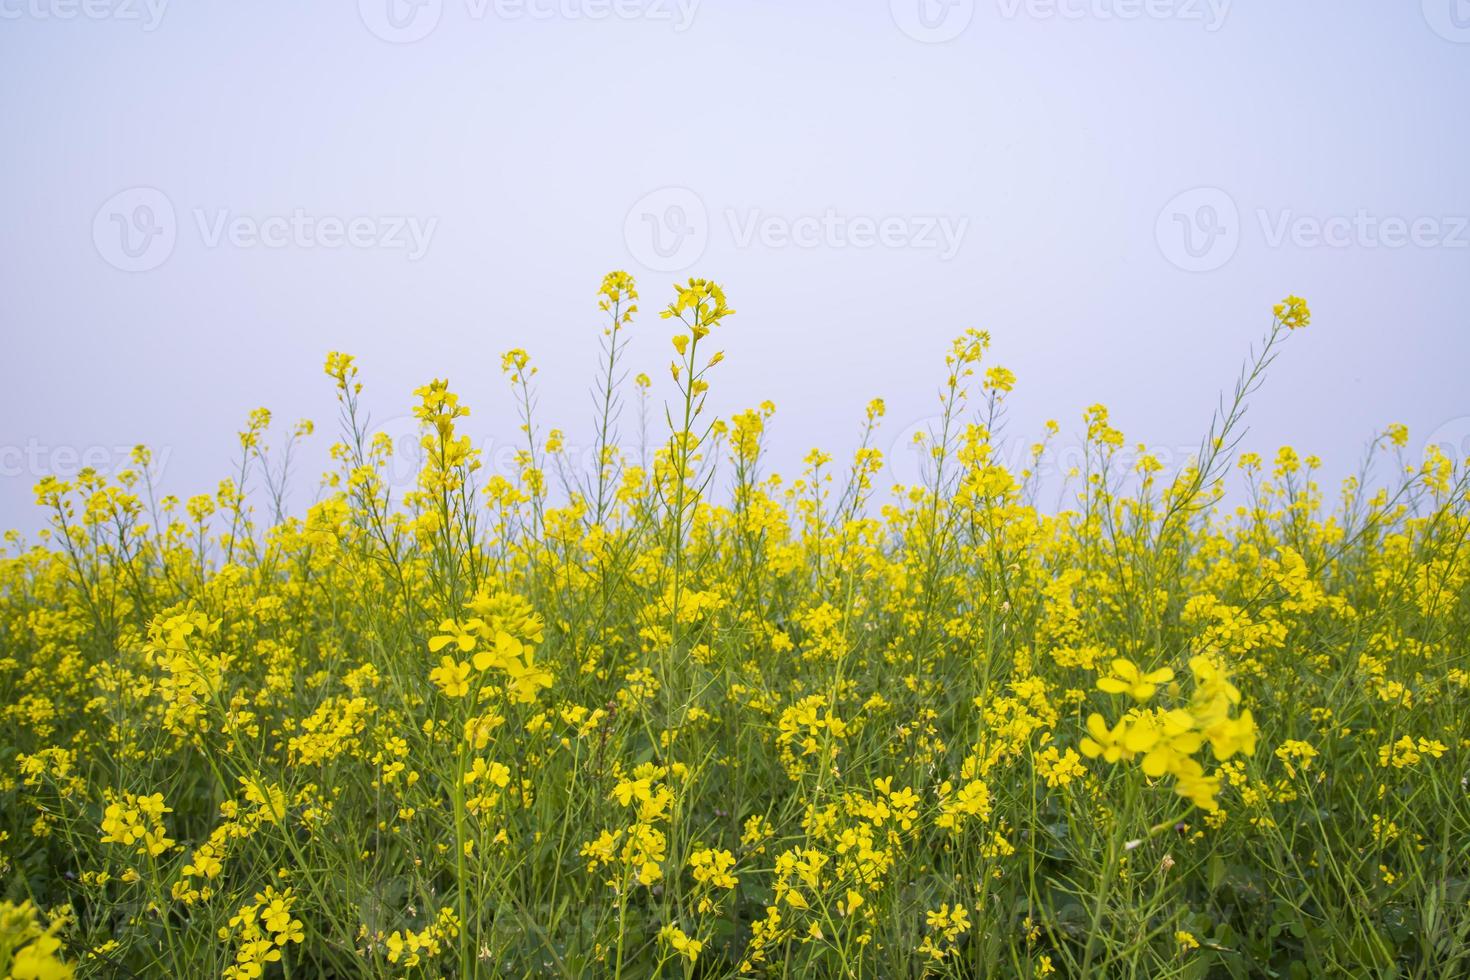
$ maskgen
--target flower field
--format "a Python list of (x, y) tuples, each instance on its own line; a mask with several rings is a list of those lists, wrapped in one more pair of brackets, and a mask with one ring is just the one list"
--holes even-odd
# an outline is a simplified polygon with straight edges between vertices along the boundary
[[(883, 480), (883, 402), (869, 404), (852, 457), (811, 452), (795, 479), (773, 473), (764, 449), (771, 404), (718, 419), (705, 403), (734, 313), (718, 285), (690, 279), (657, 318), (639, 316), (633, 278), (613, 272), (601, 284), (594, 460), (580, 467), (538, 412), (535, 369), (525, 351), (507, 351), (500, 366), (520, 405), (523, 442), (512, 474), (490, 474), (460, 422), (470, 411), (443, 380), (416, 391), (421, 463), (413, 491), (399, 495), (385, 475), (400, 447), (373, 434), (355, 361), (333, 352), (324, 367), (340, 408), (330, 473), (299, 515), (287, 507), (291, 454), (314, 426), (279, 432), (262, 408), (239, 436), (238, 470), (211, 495), (163, 497), (146, 448), (123, 473), (42, 479), (35, 492), (51, 523), (35, 544), (10, 534), (0, 562), (0, 974), (16, 977), (980, 977), (1450, 977), (1470, 974), (1470, 471), (1436, 451), (1411, 459), (1403, 426), (1385, 429), (1356, 478), (1323, 489), (1316, 459), (1285, 449), (1263, 459), (1242, 442), (1250, 398), (1311, 316), (1300, 298), (1281, 301), (1187, 468), (1169, 474), (1149, 453), (1130, 454), (1102, 405), (1085, 413), (1086, 452), (1062, 511), (1038, 503), (1036, 466), (1006, 467), (998, 449), (1015, 376), (989, 361), (989, 336), (969, 330), (936, 355), (938, 404), (919, 483), (895, 489)], [(670, 332), (672, 396), (661, 401), (624, 355), (631, 330)], [(1029, 454), (1039, 462), (1059, 428), (1051, 423)]]

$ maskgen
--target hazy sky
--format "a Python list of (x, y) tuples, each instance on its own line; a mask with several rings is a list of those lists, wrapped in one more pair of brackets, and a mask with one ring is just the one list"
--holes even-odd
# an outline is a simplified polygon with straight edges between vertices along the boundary
[(206, 492), (231, 471), (236, 432), (254, 406), (321, 425), (297, 484), (311, 490), (335, 425), (332, 389), (320, 366), (330, 348), (357, 353), (375, 417), (402, 433), (413, 387), (445, 374), (475, 412), (468, 427), (491, 451), (518, 437), (498, 353), (522, 345), (540, 366), (541, 423), (562, 425), (574, 447), (588, 435), (600, 275), (621, 266), (638, 275), (645, 313), (635, 326), (632, 366), (666, 380), (669, 327), (654, 316), (680, 275), (719, 280), (740, 313), (724, 325), (712, 405), (722, 413), (775, 400), (774, 457), (790, 475), (807, 447), (850, 448), (868, 398), (888, 400), (885, 448), (931, 416), (946, 340), (971, 325), (993, 333), (992, 360), (1018, 373), (1009, 433), (1024, 442), (1053, 416), (1074, 445), (1083, 407), (1104, 401), (1127, 436), (1173, 450), (1194, 445), (1277, 299), (1292, 291), (1310, 299), (1316, 321), (1288, 345), (1252, 411), (1249, 446), (1267, 453), (1285, 441), (1347, 467), (1377, 429), (1401, 420), (1422, 440), (1470, 437), (1470, 172), (1470, 3), (1465, 0), (1052, 0), (389, 0), (223, 3), (152, 0), (0, 0), (0, 321), (5, 351), (0, 401), (0, 526), (36, 527), (31, 487), (44, 471), (118, 467), (132, 443), (155, 446), (170, 492)]

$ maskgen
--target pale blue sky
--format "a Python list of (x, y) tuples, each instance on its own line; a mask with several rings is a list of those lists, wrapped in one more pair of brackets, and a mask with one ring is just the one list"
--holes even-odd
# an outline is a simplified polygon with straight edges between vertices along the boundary
[(1376, 429), (1401, 420), (1416, 434), (1470, 435), (1470, 177), (1470, 2), (1143, 0), (826, 0), (450, 0), (224, 4), (129, 0), (0, 0), (0, 321), (6, 357), (0, 396), (0, 527), (37, 525), (30, 489), (42, 470), (118, 464), (113, 448), (146, 441), (164, 458), (167, 491), (207, 492), (231, 470), (235, 432), (255, 405), (322, 426), (297, 485), (313, 486), (335, 418), (322, 358), (329, 348), (356, 352), (378, 418), (405, 415), (413, 387), (445, 373), (475, 411), (469, 429), (492, 448), (517, 437), (497, 354), (522, 345), (540, 365), (542, 421), (586, 438), (601, 274), (622, 266), (639, 277), (646, 313), (635, 327), (634, 366), (665, 379), (669, 329), (654, 316), (680, 274), (720, 280), (740, 314), (726, 323), (712, 403), (721, 413), (775, 400), (774, 457), (789, 476), (809, 446), (848, 450), (869, 397), (888, 400), (887, 443), (931, 415), (946, 339), (972, 325), (994, 334), (993, 359), (1019, 374), (1009, 432), (1025, 442), (1051, 416), (1072, 436), (1084, 406), (1102, 400), (1128, 436), (1170, 449), (1194, 444), (1275, 300), (1292, 291), (1310, 299), (1316, 322), (1289, 344), (1251, 414), (1250, 447), (1267, 452), (1286, 441), (1347, 468)]

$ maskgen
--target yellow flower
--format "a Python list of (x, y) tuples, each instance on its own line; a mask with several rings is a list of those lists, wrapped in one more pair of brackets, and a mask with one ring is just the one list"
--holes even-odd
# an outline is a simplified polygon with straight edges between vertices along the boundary
[(492, 649), (479, 651), (473, 655), (472, 662), (477, 671), (486, 671), (492, 669), (508, 670), (521, 656), (525, 649), (524, 645), (517, 639), (504, 631), (496, 631)]
[(1107, 763), (1116, 763), (1125, 753), (1124, 737), (1127, 733), (1126, 722), (1120, 722), (1110, 728), (1101, 714), (1095, 712), (1090, 714), (1086, 721), (1087, 736), (1080, 741), (1079, 746), (1081, 753), (1089, 758), (1102, 757)]
[(727, 889), (736, 887), (738, 880), (732, 870), (736, 862), (735, 856), (727, 850), (713, 849), (698, 849), (690, 855), (689, 863), (695, 880), (701, 884)]
[(1049, 746), (1036, 756), (1035, 764), (1036, 772), (1043, 776), (1048, 787), (1066, 786), (1075, 779), (1086, 775), (1086, 770), (1081, 764), (1078, 754), (1069, 748), (1063, 753), (1059, 752), (1056, 746)]
[(15, 951), (10, 964), (10, 976), (16, 980), (67, 980), (74, 975), (74, 968), (60, 960), (61, 941), (53, 935), (44, 935)]
[(530, 703), (535, 701), (540, 691), (552, 686), (554, 679), (551, 672), (533, 663), (529, 650), (527, 650), (524, 661), (513, 661), (506, 669), (509, 676), (510, 688), (514, 700), (523, 703)]
[(437, 685), (446, 696), (455, 698), (462, 697), (469, 692), (470, 665), (465, 662), (458, 662), (446, 655), (441, 660), (440, 665), (430, 671), (430, 680)]
[(1153, 696), (1159, 685), (1167, 683), (1175, 678), (1173, 670), (1167, 667), (1143, 674), (1136, 665), (1129, 660), (1122, 658), (1112, 660), (1113, 675), (1097, 679), (1097, 688), (1106, 693), (1126, 693), (1137, 701), (1145, 702)]
[(450, 643), (454, 643), (463, 652), (468, 652), (474, 649), (476, 642), (476, 637), (472, 632), (451, 619), (445, 619), (439, 625), (440, 634), (431, 638), (428, 645), (430, 652), (437, 653)]
[(660, 928), (659, 938), (668, 945), (677, 954), (681, 956), (691, 963), (695, 962), (702, 951), (704, 945), (702, 941), (689, 937), (677, 926), (670, 924)]
[(1246, 708), (1238, 717), (1222, 719), (1204, 729), (1203, 734), (1209, 740), (1215, 756), (1222, 761), (1228, 759), (1238, 752), (1248, 755), (1254, 754), (1257, 731), (1251, 711)]
[(1157, 777), (1169, 772), (1177, 772), (1185, 761), (1203, 745), (1203, 738), (1194, 728), (1194, 719), (1187, 711), (1177, 709), (1166, 713), (1143, 716), (1130, 725), (1126, 742), (1128, 749), (1136, 753), (1145, 753), (1141, 766), (1146, 775)]
[(1291, 295), (1273, 307), (1274, 315), (1281, 324), (1292, 330), (1303, 328), (1309, 325), (1311, 316), (1306, 301), (1299, 297)]

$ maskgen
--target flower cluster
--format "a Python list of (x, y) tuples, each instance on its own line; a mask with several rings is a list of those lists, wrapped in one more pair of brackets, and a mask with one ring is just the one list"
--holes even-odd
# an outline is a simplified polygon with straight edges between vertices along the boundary
[[(25, 905), (0, 904), (0, 977), (566, 976), (841, 977), (1334, 975), (1458, 976), (1470, 927), (1461, 841), (1470, 822), (1470, 673), (1460, 648), (1470, 629), (1470, 473), (1445, 447), (1411, 458), (1409, 430), (1393, 424), (1372, 440), (1374, 458), (1333, 495), (1309, 452), (1240, 452), (1248, 399), (1312, 317), (1299, 297), (1283, 300), (1194, 456), (1179, 466), (1128, 439), (1104, 404), (1020, 434), (1017, 373), (991, 361), (992, 335), (969, 329), (938, 350), (932, 418), (884, 429), (911, 391), (858, 402), (847, 454), (803, 446), (792, 479), (777, 473), (772, 439), (791, 445), (770, 401), (729, 402), (712, 389), (734, 314), (721, 286), (699, 278), (679, 284), (663, 314), (674, 356), (665, 373), (635, 362), (638, 284), (621, 270), (605, 276), (589, 309), (588, 352), (596, 362), (592, 419), (543, 420), (537, 367), (525, 348), (503, 353), (504, 410), (476, 412), (446, 378), (418, 388), (408, 433), (386, 425), (350, 354), (330, 353), (324, 366), (341, 425), (319, 485), (299, 486), (316, 427), (253, 410), (231, 444), (239, 459), (213, 492), (174, 497), (146, 448), (113, 476), (85, 470), (36, 485), (49, 525), (35, 541), (6, 535), (0, 565), (0, 870)], [(831, 364), (787, 365), (813, 376)]]
[(56, 934), (62, 924), (59, 920), (44, 924), (38, 911), (29, 901), (18, 904), (8, 901), (0, 902), (0, 974), (20, 980), (68, 980), (73, 977), (75, 968), (61, 957), (62, 941)]
[(101, 841), (134, 849), (137, 854), (156, 859), (171, 849), (176, 841), (168, 837), (164, 823), (164, 815), (173, 811), (164, 804), (163, 794), (157, 793), (146, 796), (138, 796), (125, 792), (108, 803), (101, 822)]
[[(1132, 710), (1110, 727), (1100, 712), (1090, 714), (1086, 723), (1087, 733), (1078, 746), (1084, 755), (1112, 763), (1140, 758), (1140, 768), (1148, 777), (1173, 776), (1176, 792), (1201, 808), (1215, 811), (1220, 787), (1219, 776), (1207, 775), (1203, 765), (1194, 756), (1208, 743), (1217, 761), (1226, 761), (1239, 752), (1249, 755), (1255, 751), (1256, 729), (1250, 709), (1232, 715), (1241, 695), (1217, 657), (1197, 654), (1188, 661), (1194, 680), (1194, 695), (1187, 705), (1167, 710)], [(1113, 675), (1098, 679), (1098, 689), (1111, 693), (1126, 693), (1142, 703), (1150, 700), (1160, 684), (1173, 680), (1173, 670), (1166, 668), (1144, 674), (1132, 662), (1121, 658), (1113, 662)]]
[(252, 901), (240, 907), (219, 932), (219, 940), (236, 945), (235, 961), (223, 971), (224, 980), (253, 980), (262, 976), (268, 964), (281, 961), (283, 949), (292, 943), (302, 943), (305, 937), (301, 920), (294, 917), (295, 895), (291, 887), (280, 891), (269, 885), (263, 892), (256, 893)]
[(430, 653), (442, 653), (440, 664), (429, 672), (430, 678), (448, 698), (459, 698), (470, 694), (472, 686), (478, 688), (481, 676), (490, 673), (502, 679), (509, 697), (520, 704), (534, 702), (541, 691), (554, 683), (551, 672), (535, 662), (533, 645), (543, 640), (543, 625), (520, 596), (483, 591), (465, 605), (475, 615), (462, 620), (446, 619), (438, 624), (438, 634), (428, 641)]

